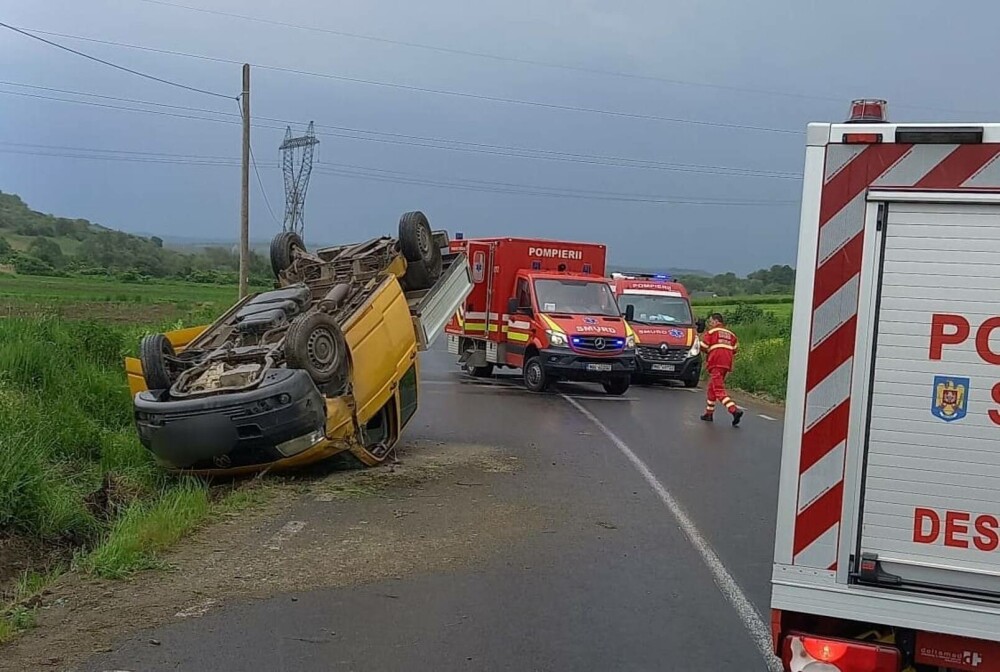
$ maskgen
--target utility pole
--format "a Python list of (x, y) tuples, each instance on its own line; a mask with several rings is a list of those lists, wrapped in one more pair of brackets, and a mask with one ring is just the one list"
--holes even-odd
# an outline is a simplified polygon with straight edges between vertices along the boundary
[(250, 65), (244, 63), (242, 73), (243, 84), (242, 91), (242, 117), (243, 127), (242, 142), (241, 211), (239, 261), (239, 298), (242, 299), (248, 295), (249, 251), (249, 197), (250, 143)]

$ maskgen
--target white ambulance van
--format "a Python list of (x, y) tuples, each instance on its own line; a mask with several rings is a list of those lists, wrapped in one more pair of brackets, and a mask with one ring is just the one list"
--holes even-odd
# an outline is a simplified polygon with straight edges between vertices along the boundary
[(791, 672), (1000, 671), (1000, 124), (887, 124), (884, 100), (858, 100), (847, 123), (808, 125), (790, 367), (783, 441), (772, 598), (774, 650)]

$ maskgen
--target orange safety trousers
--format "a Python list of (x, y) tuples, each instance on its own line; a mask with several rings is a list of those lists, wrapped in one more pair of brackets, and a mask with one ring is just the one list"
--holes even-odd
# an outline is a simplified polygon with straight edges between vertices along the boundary
[(721, 402), (726, 408), (729, 413), (734, 414), (738, 409), (737, 405), (731, 399), (725, 387), (725, 379), (729, 371), (721, 367), (714, 367), (709, 370), (709, 382), (707, 388), (707, 399), (706, 414), (710, 415), (714, 413), (716, 402)]

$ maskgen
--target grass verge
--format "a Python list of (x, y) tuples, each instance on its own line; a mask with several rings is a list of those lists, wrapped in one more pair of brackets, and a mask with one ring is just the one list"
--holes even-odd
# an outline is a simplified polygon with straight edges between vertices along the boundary
[(0, 603), (0, 644), (7, 642), (20, 632), (33, 626), (35, 622), (35, 610), (41, 593), (62, 571), (62, 567), (55, 567), (45, 572), (27, 571), (23, 572), (4, 598)]
[(733, 370), (727, 379), (727, 386), (773, 401), (785, 401), (790, 347), (791, 305), (783, 302), (762, 304), (740, 301), (729, 306), (715, 304), (708, 306), (701, 304), (695, 306), (696, 313), (702, 315), (712, 312), (723, 312), (727, 325), (739, 338), (740, 347)]
[(79, 568), (105, 578), (123, 578), (141, 570), (160, 567), (159, 554), (188, 534), (204, 521), (208, 515), (210, 505), (208, 492), (203, 483), (189, 478), (167, 488), (151, 501), (133, 501), (115, 521), (103, 541), (93, 550), (81, 557), (78, 563)]
[(160, 470), (139, 443), (132, 422), (131, 400), (123, 369), (123, 356), (134, 350), (145, 328), (51, 318), (14, 318), (0, 319), (0, 535), (12, 540), (27, 539), (52, 551), (38, 567), (15, 582), (15, 570), (0, 558), (0, 642), (32, 624), (34, 608), (26, 595), (37, 587), (36, 577), (51, 577), (69, 564), (103, 577), (119, 577), (156, 565), (161, 552), (203, 522), (211, 513), (207, 485), (198, 480), (173, 478)]

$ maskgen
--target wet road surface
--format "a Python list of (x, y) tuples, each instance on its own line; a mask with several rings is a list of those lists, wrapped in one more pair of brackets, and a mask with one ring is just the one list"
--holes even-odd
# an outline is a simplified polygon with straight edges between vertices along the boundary
[[(734, 430), (721, 412), (715, 425), (697, 420), (703, 406), (702, 390), (635, 386), (622, 398), (605, 397), (597, 385), (564, 386), (558, 395), (532, 396), (505, 377), (486, 382), (467, 379), (443, 350), (424, 355), (421, 407), (404, 439), (498, 446), (521, 462), (517, 477), (484, 484), (488, 497), (529, 503), (545, 522), (480, 564), (414, 574), (371, 584), (312, 590), (259, 601), (229, 604), (204, 616), (137, 633), (80, 668), (86, 670), (297, 670), (561, 670), (768, 670), (746, 621), (767, 622), (781, 429), (779, 413), (750, 406), (742, 428)], [(722, 564), (714, 572), (654, 486), (655, 481), (687, 515), (693, 530)], [(730, 577), (751, 614), (741, 613), (719, 571)]]

